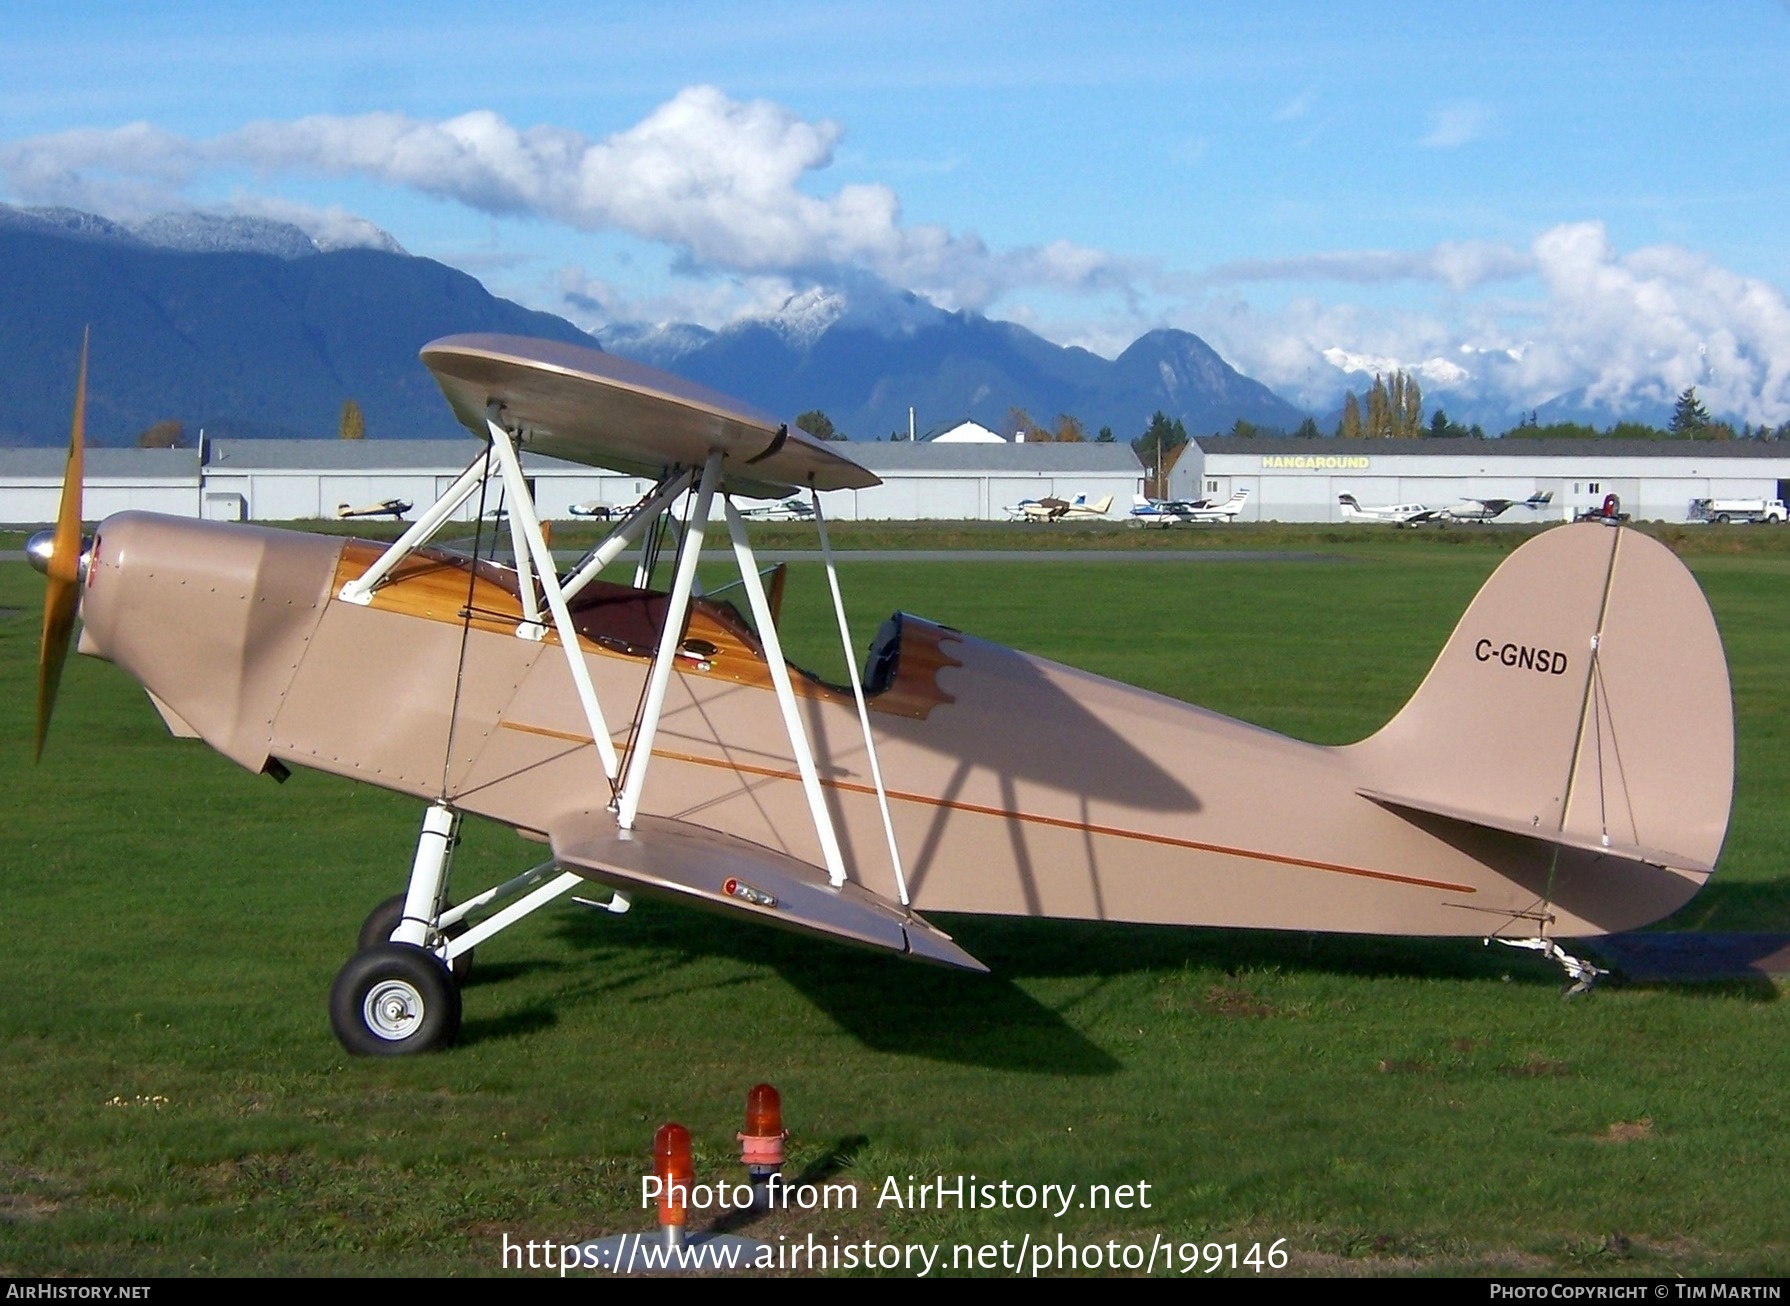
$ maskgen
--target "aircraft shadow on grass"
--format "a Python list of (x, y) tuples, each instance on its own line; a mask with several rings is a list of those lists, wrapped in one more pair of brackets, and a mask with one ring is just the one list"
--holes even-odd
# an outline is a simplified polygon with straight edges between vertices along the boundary
[[(954, 936), (992, 964), (993, 975), (894, 965), (887, 958), (767, 930), (730, 930), (717, 918), (651, 904), (626, 923), (568, 915), (557, 926), (558, 935), (596, 964), (588, 969), (555, 963), (500, 963), (475, 967), (469, 984), (500, 986), (541, 964), (566, 971), (570, 986), (552, 1000), (462, 1027), (466, 1042), (513, 1039), (556, 1024), (554, 1003), (626, 998), (631, 990), (650, 984), (653, 997), (708, 991), (718, 994), (754, 982), (743, 975), (682, 985), (676, 972), (707, 957), (768, 967), (867, 1048), (992, 1069), (1111, 1075), (1122, 1063), (1020, 987), (1028, 979), (1085, 980), (1099, 986), (1134, 973), (1274, 971), (1376, 978), (1515, 983), (1531, 991), (1560, 987), (1559, 971), (1542, 957), (1487, 946), (1476, 940), (1228, 930), (1020, 918), (945, 917)], [(1646, 955), (1656, 969), (1623, 975), (1622, 957), (1612, 950), (1600, 959), (1616, 964), (1614, 981), (1726, 1000), (1779, 1001), (1778, 987), (1764, 971), (1746, 973), (1786, 947), (1786, 934), (1762, 932), (1709, 935), (1707, 947), (1692, 929), (1616, 937), (1651, 941)], [(1719, 878), (1696, 899), (1697, 923), (1779, 919), (1786, 891), (1778, 884), (1721, 884)]]

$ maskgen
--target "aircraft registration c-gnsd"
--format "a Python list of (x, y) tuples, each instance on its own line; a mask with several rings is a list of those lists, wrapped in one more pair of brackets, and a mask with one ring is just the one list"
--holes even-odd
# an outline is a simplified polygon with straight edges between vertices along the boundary
[[(877, 483), (844, 452), (730, 399), (611, 355), (530, 339), (458, 335), (421, 352), (459, 419), (487, 442), (483, 455), (391, 547), (307, 533), (128, 512), (110, 517), (84, 542), (80, 524), (84, 360), (60, 518), (30, 549), (49, 577), (39, 693), (38, 752), (79, 604), (82, 652), (114, 662), (142, 683), (175, 735), (195, 736), (254, 773), (311, 767), (416, 796), (426, 807), (406, 891), (374, 911), (331, 993), (332, 1025), (351, 1052), (396, 1055), (450, 1044), (461, 1017), (458, 980), (475, 946), (576, 886), (607, 885), (611, 911), (644, 894), (938, 963), (982, 968), (920, 911), (1405, 935), (1494, 937), (1547, 951), (1582, 980), (1592, 975), (1556, 942), (1638, 927), (1678, 909), (1710, 876), (1728, 825), (1733, 773), (1732, 703), (1722, 644), (1700, 588), (1667, 548), (1630, 530), (1565, 524), (1525, 543), (1485, 583), (1411, 701), (1381, 731), (1349, 747), (1318, 747), (900, 613), (884, 624), (848, 685), (830, 685), (786, 663), (737, 500), (811, 495), (826, 550), (820, 492)], [(527, 494), (522, 449), (654, 478), (657, 487), (570, 571), (553, 560)], [(463, 814), (499, 821), (551, 847), (542, 864), (449, 906), (450, 849)], [(489, 481), (503, 492), (515, 564), (470, 558), (429, 541)], [(682, 502), (686, 509), (670, 590), (599, 576)], [(704, 538), (722, 531), (739, 561), (746, 611), (694, 592)]]

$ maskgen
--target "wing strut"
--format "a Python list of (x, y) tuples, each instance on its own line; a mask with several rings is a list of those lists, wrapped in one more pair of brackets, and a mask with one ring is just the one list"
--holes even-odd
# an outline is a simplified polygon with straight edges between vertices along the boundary
[(544, 593), (607, 779), (613, 783), (619, 772), (618, 759), (589, 672), (551, 552), (545, 540), (516, 450), (508, 432), (488, 414), (487, 426), (506, 486), (512, 525), (519, 523), (527, 551), (532, 554), (540, 586)]
[(632, 829), (638, 812), (669, 680), (683, 634), (713, 494), (721, 478), (722, 450), (711, 451), (702, 471), (686, 534), (685, 547), (681, 550), (657, 651), (651, 668), (634, 743), (629, 749), (627, 769), (622, 779), (617, 802), (617, 823), (624, 832)]
[(563, 586), (565, 598), (570, 601), (615, 560), (658, 517), (659, 513), (689, 486), (693, 473), (688, 470), (680, 470), (660, 482), (659, 486), (630, 513), (626, 519), (580, 562)]
[(817, 833), (831, 884), (837, 889), (847, 881), (838, 839), (820, 786), (813, 753), (801, 719), (776, 627), (742, 519), (730, 496), (724, 497), (723, 506), (745, 593), (748, 598)]
[(910, 906), (910, 898), (894, 832), (885, 788), (868, 716), (867, 705), (853, 649), (827, 528), (817, 490), (811, 489), (810, 494), (836, 617), (842, 641), (845, 664), (849, 675), (866, 748), (868, 761), (885, 831), (889, 854), (901, 904), (905, 907)]

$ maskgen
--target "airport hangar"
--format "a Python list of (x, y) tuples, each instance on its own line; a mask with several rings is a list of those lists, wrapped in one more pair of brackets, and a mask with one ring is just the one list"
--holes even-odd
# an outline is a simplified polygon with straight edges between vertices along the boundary
[(1545, 511), (1510, 510), (1501, 520), (1511, 522), (1558, 520), (1601, 505), (1607, 493), (1619, 495), (1622, 511), (1639, 520), (1688, 521), (1691, 500), (1705, 498), (1790, 499), (1790, 443), (1739, 440), (1403, 439), (1250, 438), (1196, 437), (1170, 471), (1170, 494), (1176, 498), (1226, 498), (1241, 488), (1251, 493), (1239, 520), (1342, 521), (1338, 495), (1350, 493), (1365, 507), (1415, 503), (1441, 508), (1465, 498), (1497, 497), (1520, 501), (1542, 491), (1554, 495)]
[[(333, 518), (341, 505), (362, 506), (400, 498), (420, 509), (435, 499), (485, 447), (474, 440), (203, 439), (200, 449), (90, 449), (87, 454), (88, 516), (94, 519), (129, 508), (214, 519), (276, 521)], [(845, 520), (1002, 520), (1008, 506), (1028, 498), (1087, 496), (1090, 503), (1112, 495), (1109, 517), (1123, 521), (1143, 483), (1143, 468), (1128, 444), (943, 444), (902, 442), (850, 442), (847, 453), (884, 479), (882, 485), (865, 490), (828, 492), (822, 503), (830, 518)], [(570, 519), (572, 505), (630, 506), (651, 488), (649, 479), (526, 454), (523, 461), (540, 512), (545, 519)], [(0, 449), (0, 521), (32, 523), (54, 520), (66, 455), (60, 449)], [(478, 511), (476, 495), (460, 514), (469, 521)], [(495, 484), (486, 503), (487, 512), (499, 504)]]

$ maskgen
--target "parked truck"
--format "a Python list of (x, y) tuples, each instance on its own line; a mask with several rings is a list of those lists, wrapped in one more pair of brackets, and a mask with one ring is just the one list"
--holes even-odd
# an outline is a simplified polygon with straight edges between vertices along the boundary
[(1782, 499), (1694, 499), (1690, 507), (1690, 520), (1723, 524), (1734, 522), (1783, 524), (1790, 516)]

